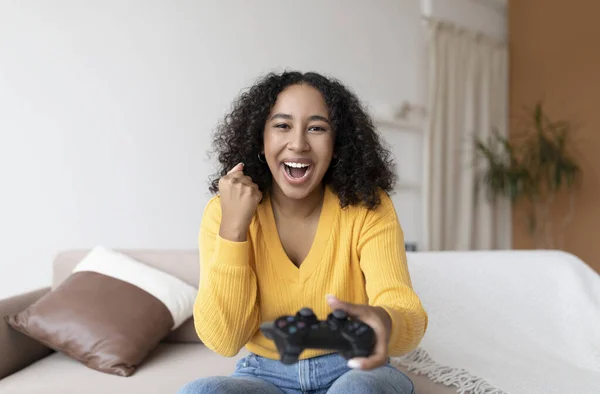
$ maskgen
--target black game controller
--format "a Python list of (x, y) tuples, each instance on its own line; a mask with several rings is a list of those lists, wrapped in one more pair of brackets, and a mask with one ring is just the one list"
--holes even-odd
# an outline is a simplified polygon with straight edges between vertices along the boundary
[(303, 308), (293, 316), (282, 316), (271, 322), (264, 323), (259, 327), (265, 337), (274, 341), (280, 355), (280, 359), (283, 364), (292, 364), (298, 361), (300, 354), (306, 349), (329, 349), (338, 351), (346, 360), (355, 357), (368, 357), (372, 353), (375, 343), (375, 334), (372, 328), (361, 321), (351, 319), (343, 310), (335, 310), (329, 314), (325, 321), (319, 321), (311, 309)]

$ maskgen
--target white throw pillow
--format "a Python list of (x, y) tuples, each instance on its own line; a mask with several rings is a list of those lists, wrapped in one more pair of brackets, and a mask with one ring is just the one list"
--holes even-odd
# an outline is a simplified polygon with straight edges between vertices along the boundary
[(197, 289), (174, 276), (138, 261), (124, 254), (109, 249), (100, 245), (93, 248), (78, 265), (74, 268), (73, 272), (89, 271), (98, 273), (124, 281), (138, 287), (152, 295), (161, 301), (171, 313), (174, 323), (172, 330), (177, 328), (193, 315), (193, 307), (197, 293)]

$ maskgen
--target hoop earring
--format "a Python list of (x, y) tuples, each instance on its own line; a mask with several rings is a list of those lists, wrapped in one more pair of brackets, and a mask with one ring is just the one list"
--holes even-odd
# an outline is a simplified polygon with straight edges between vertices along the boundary
[[(266, 156), (263, 160), (261, 157), (261, 152), (259, 152), (257, 156), (258, 156), (259, 161), (262, 163), (266, 163)], [(264, 154), (263, 152), (263, 156), (264, 158)]]
[(337, 159), (335, 163), (332, 167), (332, 168), (336, 168), (339, 164), (340, 163), (340, 159), (338, 157), (334, 158)]

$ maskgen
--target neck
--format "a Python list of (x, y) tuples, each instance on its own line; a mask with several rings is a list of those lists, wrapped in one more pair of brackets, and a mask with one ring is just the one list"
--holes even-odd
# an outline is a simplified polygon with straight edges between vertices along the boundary
[(277, 212), (278, 216), (282, 216), (288, 218), (306, 218), (320, 211), (324, 197), (324, 186), (322, 185), (316, 188), (311, 194), (300, 200), (290, 198), (285, 195), (280, 188), (275, 185), (274, 186), (271, 193), (271, 198), (273, 207)]

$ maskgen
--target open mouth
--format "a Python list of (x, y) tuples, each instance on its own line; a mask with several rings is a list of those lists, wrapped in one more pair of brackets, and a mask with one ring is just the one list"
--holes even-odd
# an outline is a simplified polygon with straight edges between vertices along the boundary
[(288, 176), (293, 179), (301, 179), (305, 177), (309, 171), (311, 165), (303, 163), (284, 162), (285, 170)]

